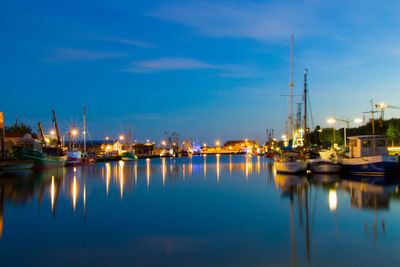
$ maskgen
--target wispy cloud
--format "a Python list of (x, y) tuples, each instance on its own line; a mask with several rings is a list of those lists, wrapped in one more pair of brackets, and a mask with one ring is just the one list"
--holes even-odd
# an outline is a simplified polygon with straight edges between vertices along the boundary
[(68, 61), (91, 60), (97, 60), (106, 59), (117, 58), (125, 56), (125, 54), (123, 53), (109, 52), (101, 52), (97, 51), (87, 50), (68, 48), (57, 48), (51, 56), (44, 58), (45, 60), (50, 61)]
[(166, 71), (183, 70), (199, 70), (206, 69), (218, 71), (218, 72), (221, 77), (236, 78), (247, 78), (256, 77), (260, 76), (260, 72), (255, 66), (228, 64), (223, 64), (221, 65), (204, 62), (196, 59), (190, 58), (175, 57), (169, 58), (164, 58), (149, 60), (137, 61), (132, 63), (131, 67), (121, 70), (125, 72), (146, 73), (150, 73)]
[(149, 13), (150, 16), (191, 26), (204, 35), (216, 37), (224, 37), (247, 38), (262, 40), (268, 40), (284, 38), (286, 39), (289, 33), (295, 30), (297, 34), (306, 34), (313, 30), (315, 25), (309, 22), (312, 17), (307, 6), (293, 1), (289, 4), (278, 1), (270, 3), (251, 2), (247, 1), (236, 3), (226, 1), (217, 3), (204, 1), (200, 1), (195, 3), (171, 3), (161, 6)]
[(149, 48), (154, 47), (154, 45), (150, 43), (146, 42), (129, 39), (120, 38), (116, 37), (105, 37), (104, 40), (107, 41), (113, 42), (130, 45), (141, 47), (144, 47)]
[(131, 72), (144, 72), (142, 73), (150, 72), (154, 72), (176, 70), (183, 70), (206, 69), (217, 69), (221, 68), (220, 66), (206, 63), (195, 59), (189, 58), (185, 58), (176, 57), (172, 58), (162, 58), (158, 59), (150, 60), (137, 61), (132, 63), (132, 67), (125, 69), (122, 71)]

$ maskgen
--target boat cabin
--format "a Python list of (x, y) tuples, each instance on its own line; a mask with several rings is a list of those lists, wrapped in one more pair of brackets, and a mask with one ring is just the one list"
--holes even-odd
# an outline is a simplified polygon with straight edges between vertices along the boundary
[(358, 136), (348, 137), (349, 141), (349, 154), (351, 158), (363, 157), (374, 156), (384, 156), (388, 155), (387, 144), (387, 140), (385, 136), (375, 135), (376, 136), (370, 135), (363, 136)]

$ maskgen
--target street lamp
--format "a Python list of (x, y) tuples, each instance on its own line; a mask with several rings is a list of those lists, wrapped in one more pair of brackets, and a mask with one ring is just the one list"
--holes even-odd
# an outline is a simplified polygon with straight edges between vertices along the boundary
[(55, 135), (55, 131), (53, 130), (51, 130), (50, 133), (50, 135), (54, 136)]
[(121, 141), (124, 140), (124, 136), (122, 135), (120, 135), (119, 138)]
[[(362, 121), (362, 119), (357, 118), (352, 121), (340, 119), (335, 118), (331, 118), (326, 121), (331, 124), (335, 124), (337, 122), (335, 121), (343, 122), (345, 123), (344, 130), (344, 147), (348, 146), (347, 145), (347, 128), (351, 127), (350, 126), (350, 122), (361, 123)], [(335, 127), (334, 129), (334, 137), (335, 135)]]
[(217, 140), (216, 142), (216, 146), (218, 146), (219, 148), (220, 143), (221, 142)]
[(77, 130), (75, 129), (74, 128), (71, 132), (72, 135), (75, 136), (77, 135)]

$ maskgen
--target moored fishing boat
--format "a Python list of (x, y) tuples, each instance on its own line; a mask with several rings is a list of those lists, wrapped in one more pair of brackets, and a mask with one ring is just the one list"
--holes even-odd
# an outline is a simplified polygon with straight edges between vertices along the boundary
[(83, 162), (82, 156), (82, 152), (78, 150), (74, 149), (73, 150), (69, 150), (66, 152), (67, 160), (66, 164), (69, 165), (75, 165), (82, 164)]
[(63, 156), (53, 155), (46, 154), (40, 151), (33, 150), (31, 149), (18, 146), (13, 146), (11, 150), (11, 154), (14, 159), (23, 160), (34, 160), (34, 164), (33, 168), (36, 169), (51, 167), (59, 167), (64, 166), (67, 161), (67, 156)]
[(340, 162), (345, 170), (351, 173), (382, 175), (392, 173), (398, 170), (399, 165), (397, 157), (388, 155), (387, 144), (387, 140), (385, 136), (364, 135), (366, 136), (357, 136), (349, 137), (349, 158), (342, 158)]

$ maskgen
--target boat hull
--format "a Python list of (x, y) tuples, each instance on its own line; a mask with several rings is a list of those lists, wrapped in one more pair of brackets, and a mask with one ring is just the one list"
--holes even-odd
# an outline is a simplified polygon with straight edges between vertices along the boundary
[(372, 156), (370, 157), (350, 158), (346, 159), (342, 159), (341, 163), (345, 171), (352, 173), (371, 174), (376, 174), (381, 175), (396, 172), (398, 169), (399, 165), (397, 157), (393, 156)]
[(56, 167), (62, 167), (66, 164), (67, 160), (67, 157), (65, 156), (55, 156), (47, 155), (43, 158), (36, 158), (35, 161), (35, 165), (34, 163), (33, 169), (42, 169)]
[(14, 146), (12, 149), (12, 154), (15, 159), (24, 160), (33, 160), (34, 164), (33, 169), (41, 169), (51, 167), (60, 167), (64, 166), (67, 160), (67, 156), (59, 156), (44, 154), (44, 153), (25, 148), (21, 147)]
[(66, 156), (67, 154), (67, 160), (66, 165), (78, 165), (83, 163), (82, 157), (82, 153), (79, 151), (67, 151)]
[(302, 161), (275, 161), (274, 165), (277, 172), (280, 173), (302, 173), (306, 172), (307, 168), (307, 163)]

